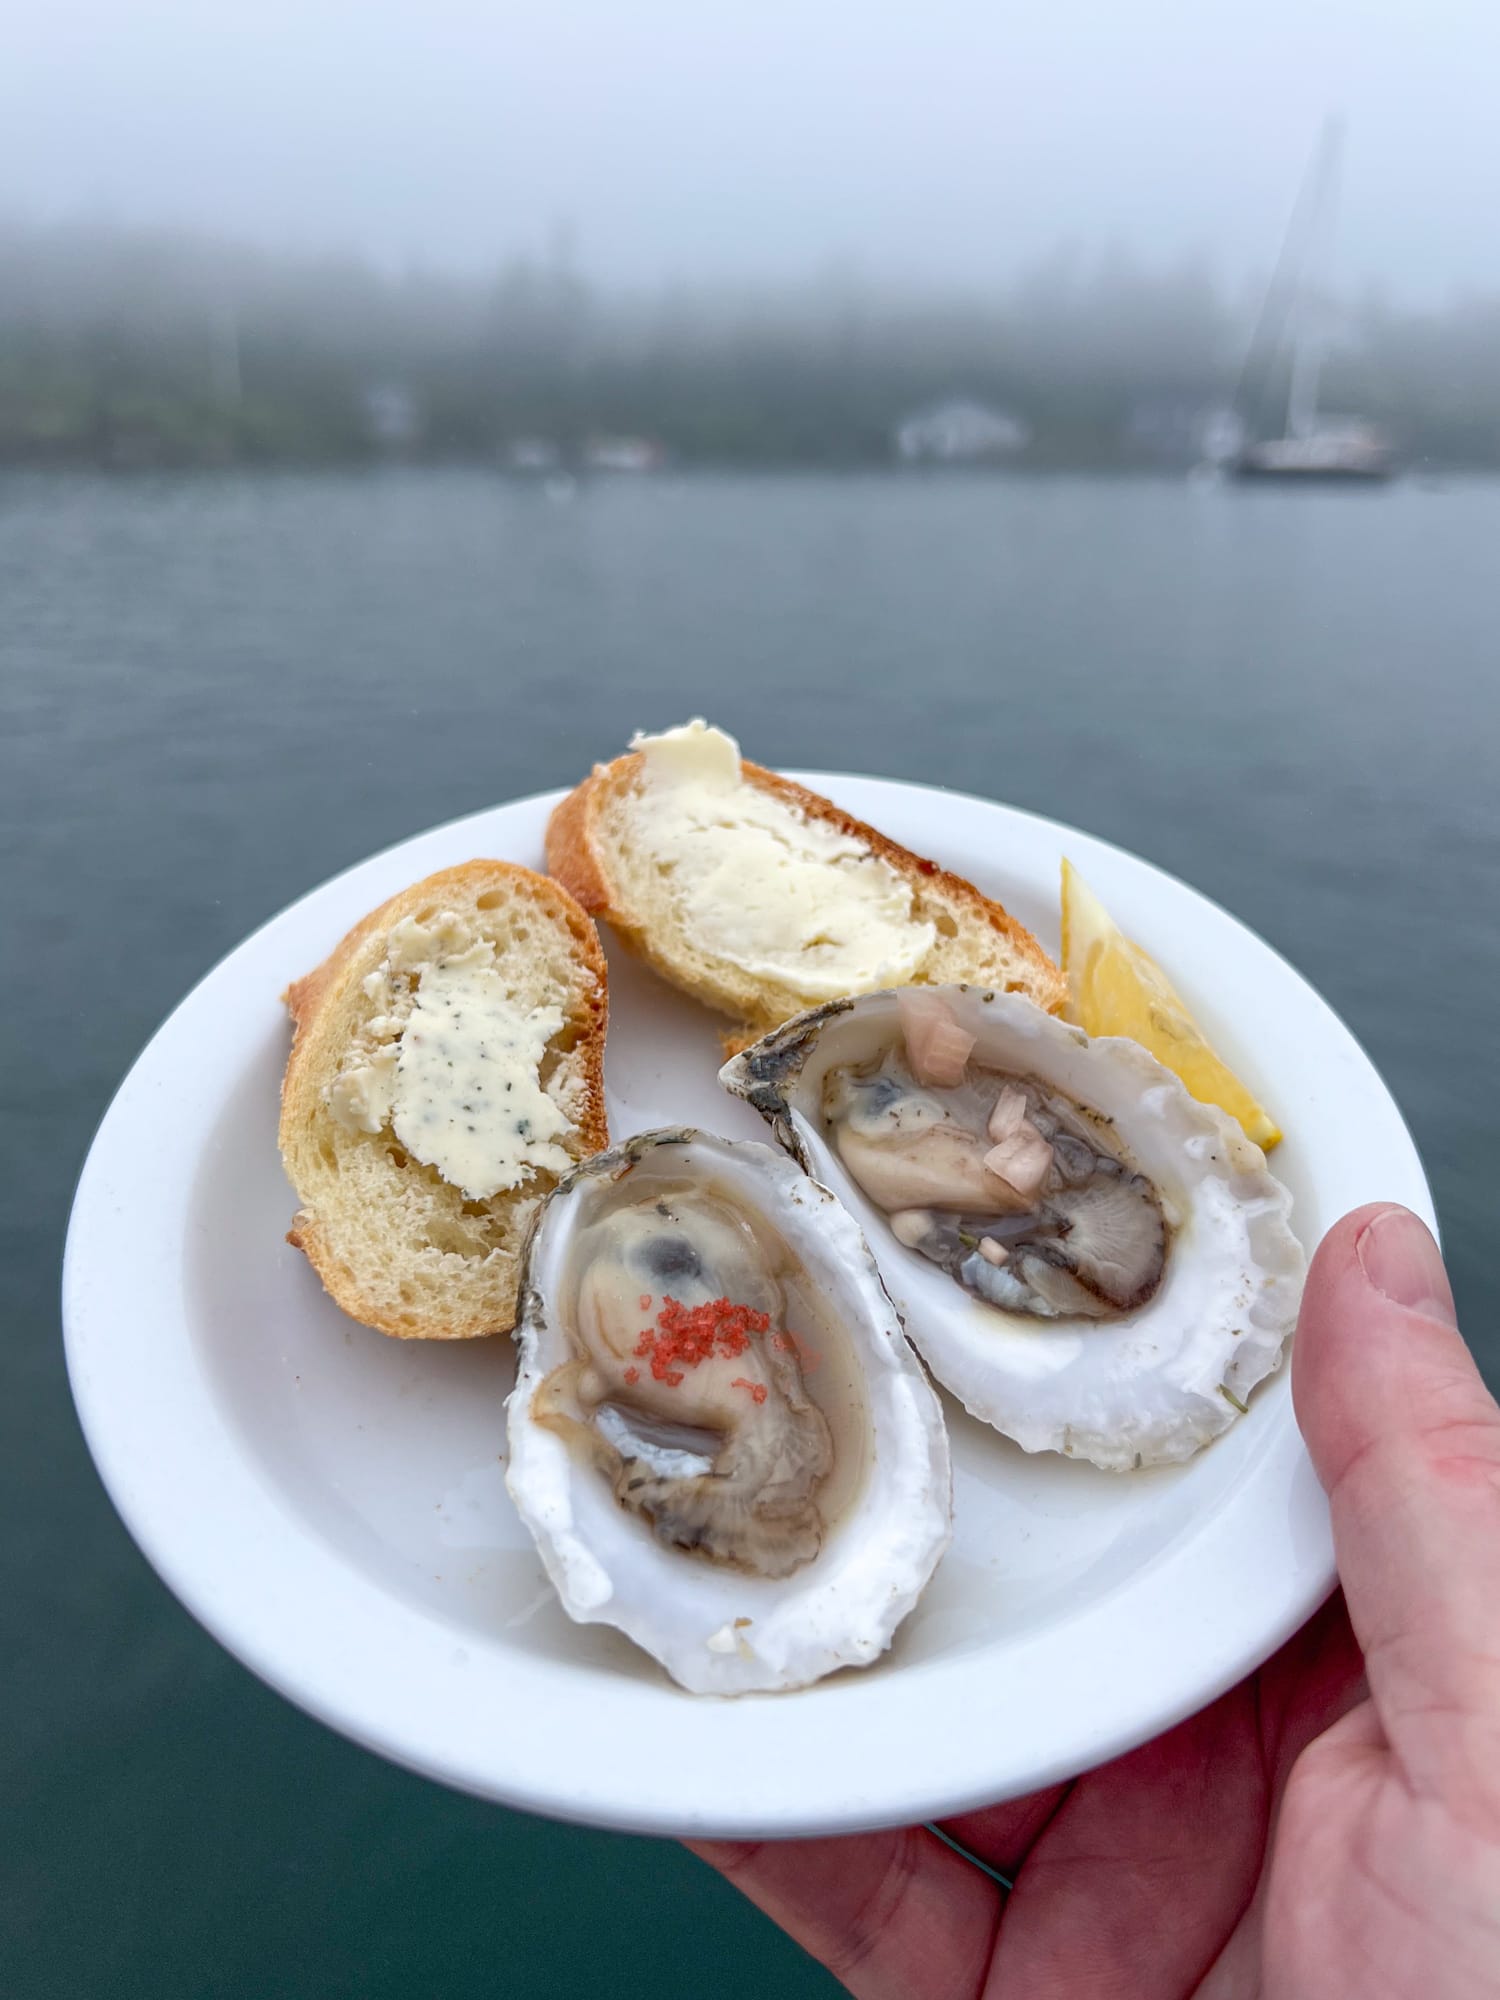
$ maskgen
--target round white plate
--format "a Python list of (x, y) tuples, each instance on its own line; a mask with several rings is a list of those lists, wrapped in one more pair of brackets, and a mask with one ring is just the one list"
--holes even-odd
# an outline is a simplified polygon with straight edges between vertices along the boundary
[[(400, 1344), (343, 1318), (283, 1235), (295, 1205), (276, 1152), (277, 1093), (290, 1032), (277, 997), (373, 905), (435, 869), (487, 854), (540, 867), (548, 797), (480, 813), (405, 842), (320, 887), (248, 939), (185, 999), (138, 1059), (102, 1123), (77, 1190), (67, 1247), (63, 1303), (72, 1387), (93, 1455), (114, 1502), (149, 1560), (192, 1613), (254, 1672), (331, 1726), (415, 1770), (516, 1807), (655, 1835), (794, 1836), (937, 1818), (1077, 1773), (1156, 1733), (1221, 1692), (1286, 1638), (1328, 1592), (1334, 1576), (1326, 1508), (1295, 1427), (1285, 1372), (1256, 1395), (1249, 1416), (1186, 1468), (1114, 1477), (1051, 1457), (1030, 1458), (949, 1404), (956, 1480), (956, 1537), (931, 1587), (883, 1662), (794, 1694), (726, 1700), (685, 1696), (617, 1633), (573, 1626), (558, 1608), (503, 1485), (503, 1401), (512, 1380), (511, 1343)], [(972, 798), (874, 780), (811, 773), (805, 780), (901, 841), (971, 878), (1055, 946), (1059, 855), (1070, 854), (1129, 933), (1150, 942), (1228, 1059), (1272, 1102), (1289, 1135), (1275, 1157), (1307, 1246), (1355, 1203), (1389, 1197), (1433, 1219), (1423, 1172), (1396, 1106), (1348, 1030), (1288, 965), (1219, 908), (1136, 858), (1062, 826)], [(691, 1122), (731, 1135), (766, 1136), (756, 1116), (717, 1088), (717, 1022), (613, 952), (608, 1077), (611, 1132)]]

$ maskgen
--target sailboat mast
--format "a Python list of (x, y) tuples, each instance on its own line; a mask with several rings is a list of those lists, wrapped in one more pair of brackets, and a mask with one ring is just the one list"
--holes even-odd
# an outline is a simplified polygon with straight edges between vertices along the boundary
[(1292, 353), (1285, 434), (1294, 439), (1307, 439), (1317, 431), (1317, 403), (1323, 356), (1323, 334), (1316, 315), (1304, 304), (1300, 311)]
[(1335, 200), (1343, 137), (1341, 120), (1328, 119), (1300, 188), (1285, 240), (1242, 369), (1236, 404), (1246, 439), (1233, 468), (1239, 477), (1295, 480), (1386, 480), (1393, 472), (1390, 447), (1377, 430), (1363, 423), (1320, 424), (1318, 414), (1320, 375), (1335, 319), (1329, 284)]
[(1317, 406), (1322, 366), (1327, 342), (1327, 281), (1342, 143), (1342, 121), (1330, 118), (1324, 127), (1313, 169), (1307, 256), (1293, 317), (1293, 336), (1285, 433), (1293, 439), (1308, 439), (1317, 431)]

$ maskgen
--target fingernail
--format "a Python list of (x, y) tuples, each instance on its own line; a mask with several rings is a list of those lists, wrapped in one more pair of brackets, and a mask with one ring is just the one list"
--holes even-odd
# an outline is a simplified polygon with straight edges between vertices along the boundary
[(1392, 1206), (1374, 1217), (1361, 1232), (1356, 1243), (1356, 1254), (1369, 1282), (1391, 1302), (1455, 1327), (1456, 1317), (1450, 1286), (1439, 1248), (1425, 1225), (1408, 1210)]

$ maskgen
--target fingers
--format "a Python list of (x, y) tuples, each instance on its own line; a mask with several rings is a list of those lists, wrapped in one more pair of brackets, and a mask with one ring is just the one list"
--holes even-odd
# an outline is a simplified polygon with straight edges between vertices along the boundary
[(824, 1964), (860, 2000), (907, 2000), (916, 1992), (926, 2000), (973, 2000), (981, 1992), (999, 1921), (1001, 1892), (986, 1877), (925, 1829), (913, 1829), (803, 1842), (689, 1842), (691, 1849), (721, 1871), (784, 1930)]
[(1265, 1763), (1274, 1799), (1278, 1799), (1296, 1761), (1306, 1747), (1368, 1698), (1362, 1658), (1349, 1623), (1342, 1595), (1338, 1592), (1264, 1665), (1259, 1677), (1259, 1726)]
[(995, 1989), (999, 1996), (1047, 1996), (1047, 2000), (1157, 2000), (1195, 1992), (1249, 1903), (1262, 1862), (1269, 1798), (1254, 1683), (1245, 1683), (1166, 1734), (1078, 1781), (1022, 1867), (1003, 1919)]
[(1013, 1879), (1031, 1848), (1057, 1812), (1070, 1787), (1061, 1784), (1028, 1797), (961, 1815), (942, 1822), (943, 1831), (970, 1853), (1008, 1879)]
[[(1340, 1574), (1377, 1712), (1409, 1781), (1419, 1790), (1468, 1793), (1495, 1766), (1500, 1726), (1493, 1714), (1500, 1673), (1500, 1593), (1493, 1587), (1500, 1547), (1500, 1415), (1456, 1329), (1452, 1298), (1438, 1250), (1425, 1226), (1402, 1208), (1373, 1207), (1354, 1212), (1333, 1229), (1312, 1261), (1294, 1348), (1293, 1389), (1299, 1421), (1330, 1502)], [(1487, 1760), (1474, 1754), (1481, 1736), (1490, 1750)]]
[[(864, 2000), (921, 1994), (924, 2000), (977, 2000), (998, 1939), (1000, 1990), (1055, 1994), (1062, 2000), (1186, 1991), (1217, 1956), (1247, 1904), (1262, 1853), (1269, 1806), (1298, 1751), (1358, 1698), (1360, 1662), (1336, 1599), (1269, 1664), (1258, 1688), (1248, 1683), (1159, 1739), (1078, 1782), (946, 1821), (943, 1830), (991, 1866), (1021, 1880), (1000, 1928), (1000, 1899), (986, 1878), (922, 1830), (789, 1844), (699, 1843), (695, 1848)], [(1220, 1992), (1256, 1991), (1253, 1981), (1231, 1980), (1225, 1960)]]

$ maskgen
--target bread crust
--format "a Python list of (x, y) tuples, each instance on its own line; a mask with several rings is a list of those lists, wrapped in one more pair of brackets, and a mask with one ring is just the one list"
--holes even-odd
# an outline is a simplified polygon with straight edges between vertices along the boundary
[[(592, 977), (587, 998), (570, 1004), (569, 1014), (584, 1017), (571, 1058), (581, 1074), (580, 1114), (575, 1121), (584, 1157), (608, 1145), (604, 1079), (604, 1053), (608, 1011), (607, 966), (594, 923), (560, 883), (515, 864), (480, 858), (434, 874), (398, 893), (360, 919), (312, 972), (290, 983), (282, 996), (295, 1030), (282, 1084), (279, 1141), (290, 1175), (297, 1148), (295, 1126), (320, 1099), (326, 1078), (314, 1062), (314, 1036), (325, 1009), (341, 1001), (351, 967), (371, 939), (386, 936), (400, 921), (431, 905), (469, 907), (482, 894), (498, 889), (530, 903), (546, 920), (567, 930), (572, 957)], [(333, 1300), (353, 1318), (395, 1337), (444, 1339), (473, 1337), (510, 1330), (515, 1317), (458, 1315), (441, 1323), (433, 1319), (417, 1324), (386, 1309), (335, 1250), (328, 1231), (315, 1212), (305, 1208), (298, 1211), (285, 1240), (307, 1256)]]
[[(971, 921), (996, 933), (1030, 972), (1037, 999), (1048, 1012), (1060, 1013), (1068, 991), (1062, 972), (1029, 931), (1000, 904), (984, 896), (973, 884), (903, 847), (821, 795), (748, 760), (741, 759), (741, 778), (814, 820), (865, 846), (906, 880), (937, 892)], [(707, 997), (677, 975), (671, 962), (654, 947), (651, 937), (617, 907), (599, 830), (607, 803), (639, 775), (644, 760), (641, 752), (630, 752), (594, 770), (552, 810), (545, 838), (548, 870), (591, 915), (607, 920), (629, 947), (673, 983)], [(745, 1046), (773, 1023), (751, 1023), (730, 1033), (724, 1040), (729, 1051)]]
[(545, 849), (549, 876), (564, 887), (590, 916), (609, 915), (611, 902), (609, 882), (597, 841), (598, 819), (610, 786), (627, 782), (643, 765), (642, 754), (634, 751), (608, 765), (596, 764), (588, 776), (553, 809), (546, 828)]

